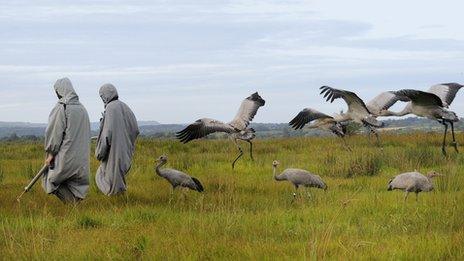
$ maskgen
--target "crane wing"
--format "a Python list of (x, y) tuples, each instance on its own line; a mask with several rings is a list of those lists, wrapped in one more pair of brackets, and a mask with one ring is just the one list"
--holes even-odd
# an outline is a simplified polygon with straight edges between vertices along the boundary
[(230, 122), (228, 124), (238, 130), (244, 130), (249, 124), (253, 119), (257, 112), (260, 107), (265, 105), (265, 100), (262, 99), (256, 91), (255, 93), (243, 100), (239, 109), (234, 119)]
[(379, 115), (382, 110), (387, 110), (392, 106), (398, 101), (408, 102), (410, 100), (408, 99), (407, 99), (403, 96), (396, 95), (395, 92), (389, 91), (388, 92), (384, 92), (378, 95), (370, 101), (367, 105), (367, 107), (371, 113), (375, 115)]
[(457, 83), (442, 83), (444, 84), (440, 84), (434, 85), (427, 91), (434, 94), (439, 97), (442, 101), (445, 107), (449, 107), (455, 98), (457, 92), (464, 86)]
[(186, 143), (192, 140), (201, 138), (206, 136), (212, 133), (218, 132), (222, 132), (229, 133), (234, 132), (234, 128), (229, 125), (217, 120), (206, 118), (202, 118), (189, 125), (182, 130), (176, 133), (176, 137), (183, 143)]
[(409, 89), (405, 89), (394, 92), (397, 96), (400, 96), (402, 100), (403, 99), (411, 101), (416, 104), (423, 106), (437, 106), (444, 107), (444, 105), (442, 101), (438, 96), (434, 94), (429, 92), (425, 92), (417, 90)]
[(341, 98), (346, 102), (348, 106), (348, 110), (353, 112), (355, 111), (359, 113), (365, 113), (370, 114), (369, 110), (365, 104), (362, 99), (361, 99), (354, 93), (349, 91), (337, 89), (327, 86), (323, 86), (319, 88), (322, 90), (320, 94), (324, 94), (324, 98), (326, 98), (326, 101), (330, 101), (331, 103), (336, 99)]
[(325, 118), (329, 118), (333, 119), (334, 118), (330, 116), (311, 108), (305, 108), (297, 114), (297, 116), (289, 122), (289, 125), (296, 130), (301, 129), (308, 123), (309, 123), (314, 120)]

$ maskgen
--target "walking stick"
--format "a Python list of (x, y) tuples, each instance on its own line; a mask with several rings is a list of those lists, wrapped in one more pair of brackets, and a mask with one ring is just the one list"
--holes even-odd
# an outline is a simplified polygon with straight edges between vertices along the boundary
[(17, 201), (19, 202), (21, 198), (25, 193), (29, 191), (38, 180), (47, 170), (49, 166), (46, 164), (45, 164), (24, 189), (22, 193), (18, 196)]

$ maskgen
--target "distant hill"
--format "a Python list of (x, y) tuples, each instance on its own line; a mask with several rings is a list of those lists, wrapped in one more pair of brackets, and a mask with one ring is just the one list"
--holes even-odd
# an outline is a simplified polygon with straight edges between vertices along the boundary
[[(138, 121), (138, 123), (139, 127), (146, 126), (153, 126), (160, 125), (160, 123), (156, 121)], [(93, 131), (97, 131), (99, 130), (100, 122), (91, 122), (91, 130)]]
[(23, 128), (33, 128), (38, 127), (38, 128), (42, 127), (45, 128), (47, 124), (43, 123), (38, 123), (20, 122), (6, 122), (0, 121), (0, 128), (16, 128), (14, 127)]
[[(306, 136), (320, 136), (333, 135), (325, 131), (305, 129), (296, 131), (290, 128), (287, 123), (252, 123), (251, 127), (255, 129), (258, 137), (264, 138), (269, 137), (283, 137)], [(422, 118), (411, 117), (402, 119), (393, 119), (383, 120), (385, 127), (380, 130), (399, 133), (415, 131), (443, 131), (442, 125), (435, 121)], [(17, 138), (23, 137), (28, 139), (36, 137), (42, 137), (46, 128), (46, 124), (42, 123), (12, 122), (0, 122), (0, 139)], [(184, 128), (187, 124), (161, 124), (156, 121), (139, 121), (140, 135), (159, 138), (174, 138), (176, 132)], [(91, 123), (93, 135), (97, 134), (99, 126), (98, 121)], [(461, 121), (456, 124), (456, 131), (464, 131), (464, 123)], [(211, 138), (220, 137), (225, 135), (218, 134), (210, 136)]]

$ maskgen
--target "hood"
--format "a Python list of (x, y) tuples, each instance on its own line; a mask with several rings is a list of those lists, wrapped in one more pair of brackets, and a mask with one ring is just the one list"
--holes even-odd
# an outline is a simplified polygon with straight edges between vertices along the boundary
[(59, 101), (59, 103), (66, 104), (66, 105), (73, 104), (79, 104), (79, 98), (74, 89), (71, 82), (68, 78), (61, 78), (63, 79), (58, 79), (54, 85), (55, 92), (60, 96)]
[(108, 83), (109, 84), (105, 84), (100, 88), (99, 93), (99, 94), (103, 101), (105, 105), (106, 105), (112, 101), (118, 99), (118, 93), (116, 89), (113, 85)]

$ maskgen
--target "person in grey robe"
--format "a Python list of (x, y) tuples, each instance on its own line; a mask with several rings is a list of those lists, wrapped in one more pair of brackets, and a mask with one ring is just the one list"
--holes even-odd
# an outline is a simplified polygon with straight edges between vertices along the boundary
[(105, 106), (105, 110), (100, 125), (100, 131), (97, 142), (95, 154), (96, 158), (101, 162), (96, 174), (96, 183), (101, 192), (107, 195), (114, 195), (126, 191), (126, 176), (129, 171), (135, 147), (135, 142), (139, 132), (137, 121), (135, 116), (131, 109), (123, 102), (119, 100), (118, 93), (115, 87), (111, 84), (104, 84), (100, 89), (99, 93)]
[(45, 134), (45, 149), (47, 156), (45, 162), (49, 167), (48, 171), (44, 174), (42, 185), (46, 193), (55, 195), (62, 201), (66, 203), (73, 203), (81, 200), (85, 198), (87, 194), (89, 186), (89, 176), (90, 170), (89, 165), (90, 143), (90, 125), (88, 113), (84, 107), (80, 102), (71, 82), (67, 77), (56, 81), (54, 88), (59, 100), (51, 112), (49, 118)]

